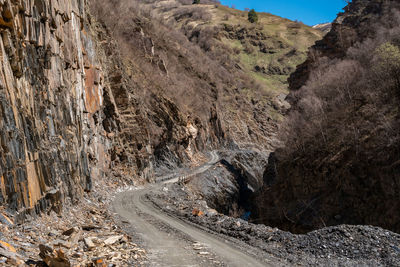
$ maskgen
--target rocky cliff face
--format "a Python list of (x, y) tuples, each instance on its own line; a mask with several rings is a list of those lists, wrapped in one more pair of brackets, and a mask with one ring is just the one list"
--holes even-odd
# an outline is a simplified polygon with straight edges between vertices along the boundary
[(259, 204), (257, 218), (267, 224), (295, 232), (302, 233), (321, 227), (340, 224), (367, 224), (380, 226), (395, 231), (400, 231), (398, 210), (400, 206), (398, 195), (400, 182), (399, 155), (399, 84), (398, 80), (400, 65), (398, 14), (399, 8), (397, 1), (353, 1), (336, 20), (330, 33), (321, 41), (311, 48), (308, 60), (297, 69), (290, 79), (291, 93), (289, 97), (293, 105), (288, 118), (288, 125), (283, 128), (282, 135), (286, 145), (272, 155), (264, 175), (264, 186), (255, 201)]
[(85, 8), (86, 2), (77, 0), (63, 1), (15, 1), (7, 0), (0, 3), (1, 12), (0, 25), (1, 29), (0, 48), (1, 55), (0, 98), (1, 105), (0, 114), (1, 135), (0, 159), (1, 193), (0, 204), (8, 206), (11, 210), (28, 211), (38, 211), (52, 207), (57, 210), (61, 201), (66, 198), (76, 199), (84, 191), (90, 191), (94, 180), (103, 175), (108, 166), (109, 157), (106, 152), (112, 143), (105, 133), (101, 121), (105, 118), (104, 107), (104, 73), (96, 53), (96, 46), (87, 20)]
[[(182, 113), (174, 102), (157, 92), (143, 94), (145, 82), (138, 84), (130, 70), (133, 66), (126, 63), (120, 53), (121, 47), (115, 42), (106, 26), (99, 24), (88, 12), (88, 2), (83, 0), (57, 1), (48, 0), (34, 1), (9, 1), (1, 1), (1, 96), (0, 123), (2, 127), (0, 154), (1, 195), (0, 204), (9, 208), (13, 212), (18, 211), (22, 218), (26, 212), (38, 212), (49, 209), (60, 210), (63, 202), (67, 199), (75, 201), (86, 191), (90, 191), (93, 185), (106, 176), (130, 183), (136, 180), (152, 180), (156, 160), (163, 159), (162, 165), (175, 165), (189, 159), (197, 151), (204, 148), (207, 139), (216, 144), (223, 133), (219, 131), (219, 120), (214, 111), (210, 111), (210, 127), (217, 130), (216, 134), (206, 133), (199, 128), (199, 122)], [(141, 53), (154, 54), (154, 43), (141, 31), (131, 36), (144, 45), (134, 48)], [(153, 62), (162, 76), (167, 74), (164, 60), (154, 58)], [(135, 74), (140, 72), (138, 67)]]

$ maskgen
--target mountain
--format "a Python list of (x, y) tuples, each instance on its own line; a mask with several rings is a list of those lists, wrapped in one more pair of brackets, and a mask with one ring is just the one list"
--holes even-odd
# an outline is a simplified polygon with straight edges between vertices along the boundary
[(321, 23), (323, 24), (318, 24), (311, 27), (314, 29), (316, 29), (322, 31), (323, 33), (327, 33), (330, 32), (330, 31), (332, 27), (332, 23)]
[(279, 226), (283, 229), (301, 233), (326, 226), (342, 224), (364, 224), (380, 226), (400, 233), (399, 214), (400, 202), (398, 196), (400, 180), (399, 157), (400, 140), (399, 131), (399, 78), (400, 64), (399, 21), (398, 11), (400, 7), (397, 1), (352, 1), (338, 17), (332, 25), (332, 30), (311, 48), (307, 59), (289, 78), (291, 92), (287, 99), (293, 105), (283, 128), (280, 135), (284, 145), (272, 154), (267, 168), (264, 174), (264, 188), (259, 192), (257, 213), (265, 224)]

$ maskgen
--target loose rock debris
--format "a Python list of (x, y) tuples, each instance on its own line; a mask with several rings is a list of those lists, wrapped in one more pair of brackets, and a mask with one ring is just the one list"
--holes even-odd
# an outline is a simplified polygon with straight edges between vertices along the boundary
[[(246, 244), (252, 248), (257, 248), (264, 254), (258, 254), (262, 257), (273, 257), (287, 261), (285, 265), (309, 266), (400, 266), (400, 235), (378, 227), (342, 225), (324, 228), (302, 235), (293, 234), (260, 224), (253, 224), (238, 218), (233, 218), (217, 212), (213, 209), (198, 195), (181, 185), (170, 184), (167, 193), (163, 190), (158, 190), (147, 196), (158, 208), (171, 215), (199, 225), (204, 229), (208, 230), (225, 238), (232, 238), (238, 241), (238, 245), (246, 249)], [(204, 255), (201, 244), (193, 243), (193, 249), (199, 251), (198, 255)], [(203, 216), (198, 215), (201, 210)], [(167, 205), (171, 209), (166, 209)]]
[(25, 223), (19, 224), (13, 223), (13, 217), (4, 211), (0, 211), (0, 266), (14, 266), (69, 267), (82, 267), (142, 266), (146, 260), (146, 251), (135, 243), (130, 236), (126, 235), (117, 225), (108, 211), (107, 204), (87, 195), (78, 205), (72, 205), (68, 206), (59, 214), (52, 212), (48, 215), (28, 219)]

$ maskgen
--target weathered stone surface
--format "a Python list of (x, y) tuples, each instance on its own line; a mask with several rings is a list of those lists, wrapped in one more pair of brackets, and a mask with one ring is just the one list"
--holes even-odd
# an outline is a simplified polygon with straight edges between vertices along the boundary
[(50, 247), (45, 245), (39, 245), (40, 253), (39, 255), (43, 260), (47, 266), (52, 267), (67, 267), (71, 266), (70, 262), (69, 261), (65, 256), (65, 255), (62, 250), (57, 250), (57, 251)]
[(8, 206), (11, 210), (28, 211), (39, 211), (50, 208), (58, 211), (64, 198), (77, 199), (84, 190), (91, 190), (92, 182), (107, 165), (105, 160), (93, 161), (89, 151), (96, 151), (102, 156), (110, 144), (103, 134), (103, 127), (98, 122), (98, 117), (102, 117), (103, 98), (102, 69), (95, 52), (94, 42), (90, 30), (90, 26), (86, 21), (85, 0), (56, 1), (50, 0), (40, 0), (14, 1), (1, 1), (0, 8), (2, 10), (0, 22), (1, 31), (0, 46), (1, 59), (0, 70), (0, 159), (0, 204)]
[(95, 246), (95, 245), (92, 239), (94, 238), (92, 237), (86, 237), (85, 239), (84, 237), (84, 242), (88, 249), (94, 248)]
[(123, 238), (123, 235), (118, 235), (120, 236), (114, 236), (108, 237), (105, 241), (104, 239), (104, 244), (107, 245), (112, 245), (118, 241)]
[(215, 209), (222, 213), (236, 217), (240, 217), (252, 209), (254, 205), (251, 198), (254, 192), (261, 188), (263, 184), (263, 173), (267, 163), (268, 155), (256, 150), (238, 150), (234, 151), (222, 151), (218, 154), (221, 158), (220, 162), (205, 172), (190, 179), (188, 185), (191, 190), (197, 194), (201, 195), (210, 207)]
[(0, 247), (2, 247), (2, 248), (14, 253), (16, 252), (16, 250), (13, 246), (6, 242), (0, 240)]

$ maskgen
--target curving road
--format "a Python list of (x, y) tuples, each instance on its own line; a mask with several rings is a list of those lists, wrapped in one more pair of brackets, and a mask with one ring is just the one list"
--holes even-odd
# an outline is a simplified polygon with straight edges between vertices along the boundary
[[(148, 250), (149, 262), (151, 266), (242, 266), (267, 266), (268, 264), (260, 261), (242, 251), (227, 241), (201, 230), (194, 226), (183, 221), (165, 214), (144, 199), (144, 195), (148, 193), (153, 189), (163, 185), (157, 184), (142, 189), (120, 193), (116, 198), (113, 204), (115, 212), (127, 221), (135, 228), (135, 232), (141, 236)], [(169, 183), (176, 182), (180, 179), (185, 178), (198, 174), (207, 170), (219, 160), (217, 153), (213, 150), (210, 161), (184, 177), (171, 177), (167, 180), (163, 179), (162, 183)]]

